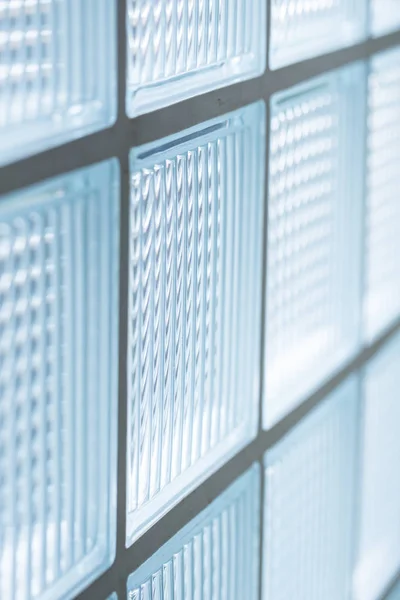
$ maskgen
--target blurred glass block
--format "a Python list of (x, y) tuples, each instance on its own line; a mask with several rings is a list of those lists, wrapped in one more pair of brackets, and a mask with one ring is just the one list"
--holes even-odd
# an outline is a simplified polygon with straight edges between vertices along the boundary
[(400, 28), (400, 4), (399, 0), (370, 0), (370, 28), (373, 36), (378, 36), (386, 34), (396, 30)]
[(258, 423), (260, 314), (265, 120), (263, 102), (259, 102), (241, 110), (132, 151), (131, 158), (131, 214), (128, 355), (128, 490), (127, 541), (129, 545), (192, 489), (255, 436)]
[(127, 94), (126, 102), (128, 115), (133, 117), (224, 86), (260, 75), (264, 72), (266, 59), (266, 17), (265, 0), (127, 0), (128, 69)]
[(107, 126), (116, 118), (116, 66), (115, 62), (116, 28), (115, 4), (114, 0), (0, 0), (0, 165), (46, 149)]
[(367, 341), (371, 341), (392, 323), (400, 314), (400, 204), (399, 200), (400, 172), (400, 49), (375, 56), (370, 62), (369, 82), (368, 150), (366, 232), (366, 272), (365, 277), (366, 287), (364, 301), (364, 330)]
[(356, 351), (359, 345), (361, 313), (361, 255), (364, 104), (363, 99), (365, 81), (363, 66), (357, 65), (319, 78), (273, 97), (271, 103), (269, 182), (265, 375), (264, 382), (264, 428), (270, 427), (304, 399), (320, 385)]
[(349, 598), (351, 579), (355, 532), (353, 519), (355, 499), (355, 485), (358, 409), (358, 380), (353, 376), (328, 396), (326, 400), (265, 455), (266, 479), (264, 521), (264, 535), (263, 600), (344, 600)]
[(389, 595), (387, 599), (388, 600), (400, 600), (400, 583), (398, 583)]
[(10, 600), (47, 600), (51, 598), (72, 597), (109, 566), (115, 554), (116, 452), (116, 391), (118, 228), (118, 164), (113, 160), (66, 175), (2, 198), (0, 204), (0, 464), (1, 490), (0, 515), (0, 598)]
[(157, 600), (161, 599), (176, 600), (213, 600), (243, 598), (250, 600), (258, 600), (259, 538), (260, 534), (259, 517), (260, 491), (258, 464), (254, 466), (242, 476), (228, 489), (160, 549), (134, 573), (129, 576), (127, 584), (128, 600)]
[(355, 600), (375, 600), (385, 590), (400, 568), (400, 477), (399, 473), (400, 455), (400, 404), (399, 400), (400, 378), (400, 334), (398, 334), (371, 361), (365, 370), (364, 385), (364, 428), (361, 500), (361, 525), (358, 564), (354, 577)]
[(367, 10), (368, 0), (271, 0), (271, 16), (269, 65), (271, 69), (275, 69), (342, 48), (353, 44), (365, 37), (367, 24)]

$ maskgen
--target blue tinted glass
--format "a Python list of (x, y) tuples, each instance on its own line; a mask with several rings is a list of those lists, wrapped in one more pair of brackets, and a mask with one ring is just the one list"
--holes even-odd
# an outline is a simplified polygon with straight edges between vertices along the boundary
[(51, 180), (0, 200), (0, 437), (1, 451), (0, 556), (0, 598), (21, 600), (71, 597), (110, 565), (115, 554), (116, 450), (116, 423), (117, 401), (116, 381), (118, 258), (118, 167), (113, 160)]
[(133, 151), (131, 155), (131, 221), (129, 295), (128, 364), (128, 522), (127, 541), (128, 545), (190, 490), (255, 436), (258, 424), (260, 315), (264, 148), (265, 123), (263, 103), (257, 104)]

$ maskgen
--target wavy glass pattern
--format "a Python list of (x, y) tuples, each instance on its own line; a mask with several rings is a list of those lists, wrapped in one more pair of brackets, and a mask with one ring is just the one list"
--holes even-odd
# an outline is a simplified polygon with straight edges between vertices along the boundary
[(132, 117), (235, 82), (261, 75), (265, 68), (266, 24), (265, 0), (127, 0), (128, 68), (127, 95), (127, 113)]
[(145, 147), (134, 149), (131, 156), (131, 204), (128, 355), (128, 520), (127, 541), (128, 545), (191, 489), (254, 437), (258, 422), (261, 250), (265, 116), (263, 103), (258, 103)]
[(358, 407), (358, 382), (354, 377), (347, 380), (318, 407), (266, 454), (265, 459), (266, 478), (264, 502), (263, 600), (344, 600), (349, 598), (352, 571), (354, 519)]
[(400, 569), (400, 480), (399, 474), (400, 454), (400, 438), (399, 434), (400, 412), (399, 394), (400, 384), (400, 333), (393, 338), (366, 367), (364, 379), (364, 428), (361, 499), (361, 524), (358, 563), (354, 580), (354, 600), (374, 600), (381, 595)]
[(361, 260), (363, 136), (364, 119), (363, 102), (364, 69), (357, 65), (320, 78), (273, 97), (271, 101), (267, 270), (264, 399), (264, 425), (267, 429), (298, 404), (359, 348), (361, 309)]
[(365, 336), (368, 341), (373, 339), (393, 322), (400, 314), (400, 207), (399, 198), (400, 174), (399, 170), (400, 158), (400, 49), (375, 56), (371, 61), (368, 82), (368, 142), (366, 232), (365, 253), (367, 257), (365, 279), (364, 316)]
[(107, 568), (115, 553), (116, 453), (116, 369), (113, 360), (117, 346), (118, 190), (118, 169), (113, 160), (51, 180), (0, 200), (0, 475), (1, 487), (0, 520), (0, 598), (21, 600), (71, 597)]
[(115, 56), (116, 34), (115, 0), (14, 0), (0, 0), (0, 164), (26, 156), (83, 135), (111, 124), (116, 115), (116, 73)]
[(366, 34), (367, 0), (271, 0), (271, 20), (269, 64), (271, 69), (275, 69), (354, 44), (362, 39)]
[(219, 600), (223, 598), (246, 598), (250, 600), (258, 600), (259, 534), (259, 466), (255, 465), (167, 543), (134, 573), (128, 577), (127, 588), (129, 600), (156, 600), (160, 599), (179, 600), (183, 599), (210, 600)]
[(399, 0), (370, 0), (370, 28), (373, 36), (378, 36), (386, 34), (396, 30), (400, 28), (400, 4)]

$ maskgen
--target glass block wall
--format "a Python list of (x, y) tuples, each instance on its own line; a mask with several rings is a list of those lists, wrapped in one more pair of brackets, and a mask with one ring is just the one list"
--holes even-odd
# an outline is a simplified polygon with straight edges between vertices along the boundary
[(400, 3), (391, 0), (0, 0), (0, 599), (11, 600), (234, 600), (396, 600), (400, 578), (400, 436), (397, 367), (400, 362), (400, 174)]

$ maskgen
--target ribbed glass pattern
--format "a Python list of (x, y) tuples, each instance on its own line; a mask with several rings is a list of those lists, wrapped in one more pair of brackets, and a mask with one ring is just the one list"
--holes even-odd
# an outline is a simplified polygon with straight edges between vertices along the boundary
[[(271, 0), (270, 54), (269, 58), (270, 68), (274, 69), (341, 48), (348, 46), (362, 39), (366, 32), (367, 0)], [(379, 4), (382, 0), (376, 0)]]
[(117, 164), (108, 162), (58, 178), (1, 199), (0, 206), (0, 531), (0, 597), (9, 600), (46, 600), (50, 598), (71, 597), (111, 563), (115, 551), (116, 439), (116, 368), (112, 358), (116, 352), (118, 228)]
[(128, 600), (181, 600), (185, 599), (208, 600), (219, 600), (239, 598), (250, 600), (258, 600), (259, 524), (259, 468), (255, 465), (207, 508), (169, 541), (150, 559), (127, 579)]
[(131, 157), (131, 203), (128, 348), (128, 518), (128, 545), (208, 474), (256, 435), (258, 417), (261, 256), (261, 237), (263, 206), (264, 129), (264, 103), (258, 103), (234, 113), (133, 151)]
[(364, 428), (361, 499), (361, 520), (359, 558), (354, 580), (355, 586), (354, 600), (375, 600), (385, 590), (400, 568), (400, 479), (399, 475), (400, 453), (400, 437), (399, 433), (400, 413), (399, 393), (400, 385), (400, 334), (397, 334), (367, 366), (364, 379)]
[(373, 36), (378, 36), (386, 34), (400, 28), (400, 4), (399, 0), (370, 0), (370, 8), (371, 12), (370, 17), (371, 22), (370, 25), (371, 32)]
[(265, 337), (264, 425), (267, 429), (297, 404), (357, 350), (359, 342), (361, 305), (360, 272), (361, 267), (362, 137), (364, 114), (362, 109), (363, 69), (357, 65), (331, 74), (273, 97), (271, 104), (269, 178), (266, 330)]
[(358, 384), (356, 378), (349, 378), (316, 409), (265, 455), (266, 477), (264, 503), (263, 600), (344, 600), (349, 598), (353, 554), (355, 485), (358, 405)]
[(370, 63), (368, 99), (369, 110), (368, 127), (368, 149), (366, 231), (365, 253), (367, 258), (365, 279), (366, 285), (364, 304), (365, 334), (367, 340), (371, 340), (393, 322), (400, 314), (400, 206), (399, 197), (400, 173), (400, 49), (375, 56)]
[(0, 164), (37, 152), (107, 125), (115, 118), (116, 97), (115, 80), (116, 67), (115, 60), (116, 25), (114, 0), (17, 0), (0, 0)]
[(130, 116), (144, 113), (228, 84), (260, 75), (265, 69), (266, 21), (265, 0), (127, 0), (128, 64), (127, 111)]

